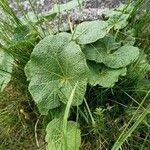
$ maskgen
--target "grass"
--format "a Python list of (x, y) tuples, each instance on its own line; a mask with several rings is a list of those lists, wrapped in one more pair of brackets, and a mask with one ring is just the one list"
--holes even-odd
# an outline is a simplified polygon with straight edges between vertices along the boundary
[[(64, 118), (64, 133), (65, 135), (67, 126), (66, 121), (69, 115), (69, 111), (73, 110), (69, 118), (79, 122), (82, 133), (82, 139), (81, 150), (104, 150), (109, 149), (116, 150), (120, 149), (125, 150), (131, 149), (144, 150), (148, 150), (150, 142), (150, 134), (148, 133), (150, 126), (150, 122), (149, 118), (150, 108), (149, 102), (150, 94), (149, 88), (150, 83), (149, 78), (149, 73), (142, 71), (136, 73), (136, 76), (132, 73), (136, 71), (137, 63), (131, 66), (128, 76), (124, 77), (122, 81), (118, 82), (112, 89), (105, 89), (99, 86), (93, 87), (88, 87), (85, 97), (84, 104), (77, 108), (70, 108), (70, 105), (76, 86), (72, 92), (66, 110)], [(9, 6), (8, 1), (6, 0), (1, 0), (0, 7), (3, 11), (4, 17), (0, 17), (0, 42), (1, 49), (6, 50), (9, 54), (14, 56), (16, 65), (12, 75), (12, 80), (8, 87), (0, 95), (0, 121), (1, 127), (0, 132), (0, 142), (1, 140), (0, 150), (11, 149), (13, 150), (18, 149), (30, 149), (34, 150), (39, 149), (45, 149), (45, 142), (44, 140), (46, 124), (53, 118), (53, 114), (59, 112), (59, 108), (51, 112), (49, 116), (44, 117), (40, 115), (27, 89), (28, 83), (25, 76), (23, 68), (28, 60), (33, 49), (40, 39), (46, 36), (42, 25), (38, 25), (32, 24), (19, 2), (20, 1), (16, 0), (18, 7), (30, 26), (25, 26), (22, 30), (22, 24), (18, 17)], [(142, 0), (138, 0), (132, 13), (130, 22), (128, 26), (129, 29), (134, 28), (136, 44), (138, 46), (149, 55), (150, 53), (150, 32), (149, 30), (150, 12), (146, 2)], [(38, 16), (31, 2), (30, 2), (33, 12), (39, 20)], [(150, 62), (150, 57), (147, 57), (148, 61)], [(118, 35), (124, 31), (119, 31)], [(145, 10), (143, 13), (143, 6)], [(20, 33), (15, 32), (16, 30)]]
[(1, 93), (0, 97), (1, 101), (0, 106), (1, 107), (0, 116), (1, 131), (0, 137), (1, 141), (1, 145), (3, 148), (4, 149), (16, 149), (16, 147), (20, 146), (25, 149), (27, 149), (29, 145), (30, 144), (25, 144), (23, 143), (28, 143), (28, 140), (31, 140), (32, 145), (31, 146), (35, 147), (34, 141), (33, 126), (36, 118), (35, 117), (33, 122), (32, 118), (30, 118), (32, 114), (32, 112), (30, 109), (30, 107), (26, 97), (22, 94), (22, 92), (16, 89), (16, 85), (15, 87), (15, 91), (12, 84), (10, 84), (3, 93)]
[[(146, 99), (150, 92), (149, 90), (148, 92), (142, 101), (139, 106), (134, 113), (134, 114), (124, 129), (118, 138), (113, 147), (112, 150), (119, 150), (117, 149), (121, 148), (122, 145), (128, 138), (137, 127), (144, 119), (146, 115), (150, 113), (150, 105), (147, 106), (144, 110), (142, 114), (141, 114), (137, 117), (136, 118), (137, 114), (137, 113), (140, 108)], [(129, 125), (131, 124), (134, 119), (136, 119), (135, 123), (128, 129)]]
[(66, 107), (63, 119), (63, 127), (64, 141), (65, 141), (64, 145), (64, 149), (68, 150), (66, 149), (68, 149), (68, 146), (67, 141), (68, 143), (67, 138), (67, 121), (69, 116), (69, 112), (71, 107), (71, 104), (73, 100), (73, 96), (74, 98), (76, 87), (77, 89), (78, 82), (77, 82), (74, 87), (72, 91), (67, 104)]

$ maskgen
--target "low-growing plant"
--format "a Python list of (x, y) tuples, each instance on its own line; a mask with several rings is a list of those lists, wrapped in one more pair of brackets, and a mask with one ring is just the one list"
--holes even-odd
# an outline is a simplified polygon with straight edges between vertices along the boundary
[[(131, 44), (126, 43), (122, 45), (116, 42), (113, 36), (109, 35), (110, 26), (109, 21), (94, 21), (84, 22), (78, 25), (74, 30), (73, 34), (61, 32), (55, 35), (51, 35), (45, 38), (38, 43), (35, 47), (31, 55), (31, 59), (26, 66), (25, 70), (27, 77), (30, 82), (29, 86), (29, 90), (38, 107), (41, 114), (43, 115), (47, 115), (49, 110), (58, 107), (63, 104), (67, 104), (71, 93), (75, 85), (76, 85), (75, 93), (71, 105), (77, 107), (82, 104), (85, 94), (86, 88), (88, 83), (92, 86), (100, 85), (106, 88), (111, 88), (118, 80), (119, 76), (125, 76), (129, 65), (134, 63), (138, 58), (140, 53), (139, 48), (129, 45)], [(64, 149), (61, 143), (58, 147), (55, 142), (53, 144), (49, 144), (49, 149), (54, 149), (51, 147), (56, 147), (55, 149)], [(49, 131), (52, 130), (50, 125), (53, 121), (48, 125), (50, 130), (47, 130), (47, 135), (51, 135), (53, 134)], [(72, 141), (68, 142), (68, 147), (72, 147), (71, 146)], [(120, 29), (120, 27), (116, 28), (113, 24), (114, 29)], [(49, 138), (48, 144), (52, 142)], [(72, 130), (76, 127), (72, 126)], [(66, 138), (62, 136), (61, 138)]]
[[(79, 112), (89, 125), (89, 118), (90, 118), (92, 126), (91, 132), (101, 137), (100, 134), (107, 133), (105, 130), (106, 126), (106, 120), (105, 111), (107, 115), (109, 108), (105, 109), (95, 106), (94, 115), (90, 110), (88, 102), (86, 98), (86, 93), (89, 88), (93, 89), (100, 86), (105, 94), (105, 90), (112, 90), (111, 93), (113, 96), (113, 90), (119, 89), (120, 86), (126, 87), (127, 81), (139, 81), (144, 80), (146, 73), (150, 70), (150, 66), (147, 60), (147, 55), (141, 48), (137, 46), (133, 31), (133, 30), (129, 25), (129, 20), (134, 10), (134, 5), (124, 5), (104, 13), (104, 20), (86, 21), (76, 25), (75, 27), (71, 27), (71, 31), (65, 32), (60, 32), (59, 29), (56, 33), (50, 32), (48, 36), (46, 33), (48, 29), (44, 29), (41, 25), (42, 23), (54, 18), (60, 13), (71, 9), (76, 6), (80, 6), (82, 1), (72, 1), (57, 7), (56, 5), (45, 15), (36, 14), (33, 9), (33, 13), (26, 15), (24, 14), (19, 20), (15, 13), (11, 14), (12, 11), (5, 0), (4, 2), (5, 8), (1, 2), (0, 5), (9, 16), (9, 20), (11, 23), (16, 22), (15, 26), (10, 26), (14, 31), (10, 33), (10, 38), (7, 38), (7, 34), (2, 37), (0, 48), (0, 88), (2, 92), (11, 79), (11, 75), (17, 70), (13, 70), (13, 66), (17, 66), (23, 75), (22, 77), (26, 80), (26, 76), (28, 82), (24, 81), (34, 101), (38, 108), (39, 112), (42, 116), (49, 116), (53, 114), (46, 128), (46, 134), (47, 150), (78, 150), (81, 144), (81, 135), (78, 112)], [(116, 150), (119, 149), (124, 142), (140, 123), (149, 112), (149, 104), (148, 107), (144, 108), (144, 112), (137, 117), (135, 122), (127, 131), (124, 135), (121, 134), (112, 149)], [(87, 116), (84, 114), (84, 110), (79, 109), (84, 105), (86, 106)], [(3, 20), (1, 27), (2, 29), (4, 26), (4, 22)], [(129, 96), (123, 89), (121, 89), (126, 95)], [(71, 117), (74, 112), (75, 114), (75, 118)], [(143, 103), (137, 103), (142, 107)], [(133, 86), (138, 87), (138, 83)], [(125, 132), (126, 127), (123, 131)]]

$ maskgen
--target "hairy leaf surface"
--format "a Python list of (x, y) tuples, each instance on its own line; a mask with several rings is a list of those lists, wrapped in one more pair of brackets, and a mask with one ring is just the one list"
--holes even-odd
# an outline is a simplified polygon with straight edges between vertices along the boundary
[(63, 122), (61, 120), (57, 119), (53, 119), (48, 125), (46, 131), (47, 132), (46, 139), (47, 144), (48, 142), (47, 150), (66, 150), (64, 144), (66, 142), (67, 142), (67, 146), (68, 150), (79, 150), (79, 147), (81, 143), (80, 130), (79, 131), (78, 127), (77, 123), (76, 123), (72, 121), (68, 121), (67, 126), (67, 137), (65, 140), (64, 135), (62, 128), (63, 130)]
[(87, 44), (95, 42), (99, 39), (104, 37), (106, 35), (107, 31), (107, 23), (104, 21), (86, 21), (88, 22), (84, 22), (80, 24), (79, 24), (74, 32), (75, 32), (73, 36), (73, 38), (77, 40), (79, 44)]
[(129, 46), (131, 45), (127, 45), (123, 46), (113, 53), (108, 55), (107, 56), (104, 62), (105, 65), (111, 68), (121, 68), (126, 66), (138, 59), (139, 55), (139, 49), (137, 47)]
[[(108, 38), (104, 38), (103, 40), (97, 41), (97, 42), (93, 44), (87, 45), (83, 48), (83, 52), (85, 53), (87, 59), (92, 60), (98, 63), (104, 63), (107, 67), (114, 68), (120, 68), (125, 67), (131, 63), (133, 63), (138, 58), (139, 54), (139, 49), (136, 47), (132, 47), (134, 46), (127, 45), (120, 47), (120, 44), (115, 42)], [(118, 48), (119, 46), (120, 48), (114, 52), (113, 51)]]
[(113, 87), (118, 80), (119, 76), (125, 76), (127, 71), (127, 69), (125, 68), (118, 69), (114, 69), (108, 68), (103, 65), (94, 63), (95, 62), (89, 62), (88, 64), (90, 71), (89, 79), (89, 83), (94, 86), (98, 85), (102, 85), (100, 86), (107, 88)]
[(86, 89), (88, 68), (86, 64), (86, 59), (79, 46), (75, 42), (71, 41), (71, 35), (67, 33), (61, 33), (56, 35), (47, 37), (40, 42), (35, 48), (31, 56), (31, 60), (29, 62), (26, 67), (26, 73), (28, 80), (32, 80), (29, 85), (29, 90), (34, 99), (38, 106), (41, 113), (43, 114), (47, 114), (48, 110), (58, 107), (60, 104), (60, 100), (65, 104), (68, 100), (71, 92), (77, 81), (79, 83), (76, 89), (75, 96), (72, 105), (77, 105), (81, 104), (84, 97), (84, 94)]
[(85, 55), (88, 60), (92, 60), (95, 61), (99, 63), (104, 62), (104, 60), (111, 51), (116, 49), (120, 47), (120, 43), (115, 42), (114, 38), (110, 36), (105, 36), (105, 37), (101, 39), (95, 43), (87, 45), (85, 45), (85, 48), (84, 46), (83, 51)]

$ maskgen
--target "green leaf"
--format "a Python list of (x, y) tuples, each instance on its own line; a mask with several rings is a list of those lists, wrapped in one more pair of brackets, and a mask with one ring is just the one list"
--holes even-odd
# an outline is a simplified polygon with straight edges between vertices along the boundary
[(125, 67), (130, 64), (134, 62), (138, 59), (139, 55), (139, 49), (136, 47), (128, 45), (124, 45), (126, 46), (123, 46), (113, 53), (108, 55), (107, 56), (105, 60), (104, 59), (104, 64), (109, 67), (112, 68), (120, 68)]
[(138, 59), (136, 64), (130, 67), (128, 72), (128, 76), (133, 79), (133, 78), (138, 79), (139, 79), (140, 82), (142, 80), (140, 79), (145, 79), (146, 72), (147, 74), (150, 70), (150, 65), (148, 61), (148, 57), (144, 52), (140, 52), (140, 54), (139, 59)]
[(23, 24), (28, 25), (29, 25), (29, 21), (30, 22), (34, 24), (36, 24), (38, 21), (37, 17), (34, 12), (30, 11), (32, 12), (28, 12), (27, 14), (27, 18), (24, 17), (26, 16), (21, 16), (20, 19)]
[(92, 62), (89, 62), (88, 65), (90, 70), (89, 79), (89, 83), (94, 86), (99, 85), (103, 86), (101, 87), (109, 88), (113, 87), (118, 80), (119, 76), (125, 76), (127, 71), (127, 69), (125, 68), (118, 69), (114, 69), (108, 68), (103, 65)]
[(55, 14), (62, 13), (64, 11), (68, 11), (74, 8), (75, 7), (82, 5), (80, 4), (85, 0), (73, 0), (65, 4), (55, 4), (51, 10), (50, 10), (49, 14), (52, 14), (57, 13)]
[(87, 45), (84, 46), (83, 51), (85, 55), (88, 60), (92, 60), (97, 62), (100, 63), (104, 61), (105, 57), (107, 57), (108, 54), (112, 51), (120, 47), (120, 43), (115, 42), (114, 38), (113, 37), (108, 35), (109, 36), (106, 36), (95, 43)]
[(113, 18), (109, 18), (107, 22), (112, 29), (113, 26), (115, 30), (121, 29), (125, 27), (126, 27), (126, 26), (128, 23), (127, 18), (128, 20), (129, 16), (128, 14), (123, 14), (119, 15), (121, 14), (116, 14)]
[(123, 42), (124, 45), (129, 44), (127, 45), (132, 45), (133, 46), (134, 45), (136, 40), (135, 39), (135, 38), (129, 35), (129, 36), (124, 39)]
[(49, 14), (49, 13), (36, 14), (33, 12), (28, 12), (27, 14), (27, 18), (24, 17), (26, 16), (22, 16), (20, 19), (23, 24), (28, 25), (31, 23), (33, 24), (31, 25), (37, 25), (41, 24), (46, 21), (54, 19), (56, 15), (56, 13)]
[(27, 35), (29, 34), (30, 30), (30, 28), (26, 25), (21, 25), (23, 26), (19, 26), (14, 29), (14, 35), (13, 40), (15, 41), (24, 40)]
[[(131, 46), (129, 45), (125, 45), (121, 47), (120, 47), (120, 43), (116, 43), (114, 39), (112, 37), (108, 36), (107, 36), (92, 44), (86, 45), (83, 47), (83, 51), (87, 59), (90, 60), (94, 61), (98, 63), (104, 63), (107, 67), (114, 68), (120, 68), (125, 67), (131, 63), (132, 63), (138, 58), (139, 54), (139, 49), (136, 47)], [(119, 48), (118, 50), (115, 49)], [(115, 52), (113, 51), (116, 50)]]
[(142, 72), (144, 74), (148, 72), (149, 70), (150, 72), (150, 64), (148, 60), (148, 55), (146, 55), (146, 54), (141, 52), (140, 55), (140, 57), (137, 65), (135, 69), (139, 70), (138, 71), (138, 72)]
[(37, 43), (39, 41), (39, 37), (37, 32), (32, 28), (27, 25), (21, 25), (17, 27), (16, 27), (13, 32), (13, 36), (11, 40), (5, 45), (8, 50), (13, 56), (15, 58), (18, 60), (19, 64), (23, 64), (22, 63), (25, 65), (29, 59), (30, 57), (30, 55), (34, 47)]
[(133, 11), (134, 7), (132, 4), (127, 4), (129, 5), (122, 5), (117, 8), (116, 8), (112, 10), (108, 10), (105, 12), (104, 13), (105, 16), (108, 17), (107, 24), (108, 22), (109, 28), (113, 28), (113, 26), (115, 30), (118, 30), (124, 28), (128, 23), (128, 19), (130, 15), (131, 12)]
[(79, 46), (75, 42), (71, 41), (71, 35), (68, 33), (61, 33), (56, 35), (47, 37), (40, 42), (35, 48), (31, 56), (31, 59), (27, 65), (25, 70), (27, 76), (31, 81), (29, 85), (29, 90), (34, 99), (38, 106), (41, 113), (43, 114), (47, 114), (49, 109), (55, 108), (59, 106), (61, 100), (63, 103), (67, 103), (73, 88), (78, 81), (78, 83), (72, 105), (78, 105), (82, 103), (84, 96), (86, 88), (88, 75), (88, 68), (86, 64), (86, 59)]
[(133, 11), (135, 6), (134, 7), (133, 3), (129, 3), (131, 4), (121, 4), (118, 8), (114, 9), (117, 11), (121, 11), (123, 13), (129, 14)]
[(39, 15), (37, 22), (35, 22), (36, 25), (41, 24), (44, 22), (49, 21), (55, 18), (57, 14), (56, 13), (50, 14), (46, 14), (48, 13)]
[(100, 39), (104, 37), (107, 33), (107, 26), (108, 26), (106, 22), (104, 21), (88, 21), (84, 22), (78, 25), (74, 32), (73, 39), (78, 41), (79, 44), (87, 44), (95, 42)]
[(64, 138), (63, 127), (63, 122), (61, 120), (57, 119), (53, 119), (48, 125), (46, 129), (47, 134), (46, 137), (46, 142), (48, 143), (47, 148), (47, 150), (67, 150), (64, 147), (65, 141), (67, 141), (67, 144), (68, 150), (79, 150), (80, 145), (81, 143), (80, 130), (78, 128), (78, 124), (76, 122), (70, 121), (67, 122), (67, 134), (66, 139)]
[(13, 67), (13, 60), (14, 62), (13, 58), (1, 49), (0, 50), (0, 90), (3, 91), (4, 89), (10, 81), (11, 79), (11, 75)]
[(113, 26), (115, 30), (121, 29), (125, 27), (128, 23), (128, 21), (127, 21), (129, 17), (129, 14), (125, 14), (122, 12), (113, 10), (109, 10), (105, 12), (104, 15), (109, 18), (107, 21), (107, 22), (109, 26), (109, 28), (113, 28)]

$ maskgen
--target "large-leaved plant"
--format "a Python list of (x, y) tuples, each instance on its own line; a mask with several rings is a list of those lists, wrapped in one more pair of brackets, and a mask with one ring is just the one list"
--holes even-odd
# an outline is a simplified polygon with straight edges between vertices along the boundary
[[(146, 60), (146, 55), (142, 54), (140, 59), (139, 55), (141, 54), (139, 48), (134, 46), (135, 40), (131, 35), (125, 37), (125, 39), (118, 39), (119, 35), (119, 29), (123, 30), (128, 23), (128, 19), (134, 7), (125, 5), (116, 9), (105, 12), (105, 21), (95, 20), (97, 21), (86, 21), (79, 24), (74, 28), (72, 32), (61, 32), (49, 35), (42, 39), (36, 46), (36, 44), (43, 35), (40, 30), (37, 32), (34, 27), (53, 18), (62, 12), (67, 11), (76, 6), (79, 6), (83, 0), (74, 0), (66, 4), (56, 5), (46, 14), (42, 15), (40, 14), (36, 16), (33, 12), (29, 14), (29, 20), (27, 20), (23, 17), (19, 20), (23, 24), (15, 28), (13, 37), (10, 41), (6, 43), (6, 48), (9, 53), (10, 51), (12, 55), (0, 48), (0, 87), (1, 91), (6, 87), (11, 78), (11, 75), (13, 68), (14, 59), (23, 63), (21, 67), (25, 65), (25, 73), (29, 82), (29, 91), (39, 110), (42, 115), (48, 115), (50, 111), (56, 108), (61, 108), (60, 112), (54, 118), (47, 126), (46, 131), (46, 142), (48, 143), (47, 148), (49, 150), (78, 150), (81, 143), (81, 137), (78, 123), (73, 121), (68, 121), (69, 113), (72, 106), (76, 106), (77, 107), (83, 103), (84, 98), (87, 87), (87, 85), (94, 86), (100, 86), (104, 88), (112, 88), (121, 78), (126, 75), (129, 70), (131, 65), (138, 60), (138, 62), (134, 67), (137, 71), (142, 70), (146, 72), (150, 70), (149, 64)], [(34, 47), (32, 54), (31, 52), (33, 47)], [(24, 53), (24, 57), (20, 57)], [(127, 34), (130, 31), (126, 31)]]
[[(108, 31), (109, 26), (107, 22), (103, 21), (88, 21), (82, 23), (77, 26), (72, 34), (63, 32), (53, 35), (48, 36), (39, 42), (35, 47), (31, 55), (31, 60), (26, 64), (25, 71), (29, 82), (29, 90), (40, 111), (41, 115), (47, 115), (50, 110), (60, 106), (61, 105), (67, 105), (70, 95), (76, 84), (77, 84), (71, 105), (72, 106), (78, 106), (82, 104), (86, 90), (87, 84), (89, 84), (92, 86), (99, 85), (104, 87), (109, 88), (113, 87), (118, 80), (120, 76), (125, 76), (127, 72), (128, 65), (132, 64), (138, 59), (139, 55), (139, 48), (127, 44), (123, 45), (115, 41), (115, 38), (109, 35)], [(59, 127), (57, 127), (58, 136), (63, 136), (61, 124), (61, 119), (53, 120), (49, 124), (47, 130), (47, 135), (46, 140), (48, 143), (48, 149), (50, 150), (55, 148), (59, 149), (61, 144), (62, 144), (62, 140), (55, 142), (53, 137), (55, 133), (52, 132), (55, 124)], [(67, 129), (67, 140), (72, 140), (69, 137), (72, 131), (74, 137), (74, 125), (68, 122), (69, 132)], [(79, 139), (79, 135), (77, 132), (77, 136)], [(71, 150), (71, 149), (68, 145), (68, 149)], [(76, 149), (74, 146), (71, 148)]]

